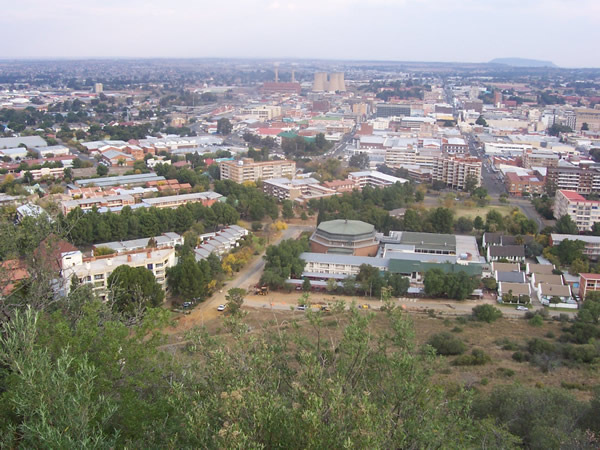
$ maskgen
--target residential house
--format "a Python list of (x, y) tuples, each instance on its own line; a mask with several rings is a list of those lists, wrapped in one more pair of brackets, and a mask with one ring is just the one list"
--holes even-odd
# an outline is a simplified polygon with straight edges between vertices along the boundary
[(502, 303), (530, 303), (531, 299), (531, 286), (526, 283), (520, 283), (500, 282), (498, 285), (498, 301)]
[(491, 262), (497, 261), (501, 259), (505, 259), (509, 261), (518, 262), (525, 262), (525, 249), (523, 245), (511, 245), (499, 246), (493, 245), (488, 247), (487, 252), (487, 260)]

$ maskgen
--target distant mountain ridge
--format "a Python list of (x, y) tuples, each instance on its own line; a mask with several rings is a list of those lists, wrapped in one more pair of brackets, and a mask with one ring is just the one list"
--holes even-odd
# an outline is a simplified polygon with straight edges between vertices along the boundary
[(502, 64), (511, 66), (516, 67), (551, 67), (555, 68), (559, 67), (550, 61), (544, 61), (531, 59), (519, 58), (495, 58), (488, 63), (493, 64)]

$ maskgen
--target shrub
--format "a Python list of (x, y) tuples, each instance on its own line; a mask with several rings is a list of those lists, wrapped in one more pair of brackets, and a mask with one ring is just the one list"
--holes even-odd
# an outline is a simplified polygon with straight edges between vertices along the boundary
[(456, 333), (460, 333), (464, 330), (460, 327), (456, 326), (451, 330), (451, 332)]
[(539, 327), (543, 325), (543, 320), (541, 316), (539, 315), (535, 315), (534, 317), (529, 320), (529, 324), (533, 326)]
[(550, 339), (554, 339), (555, 337), (555, 335), (553, 331), (549, 331), (545, 334), (545, 338), (546, 337)]
[(489, 382), (488, 378), (485, 378), (485, 377), (481, 379), (480, 384), (484, 386), (488, 384)]
[(552, 343), (539, 338), (535, 338), (528, 341), (527, 345), (527, 349), (531, 354), (552, 353), (556, 351), (556, 346)]
[(515, 375), (515, 371), (511, 369), (501, 367), (497, 369), (496, 372), (498, 375), (499, 376), (508, 378), (513, 376)]
[(493, 306), (488, 304), (478, 305), (472, 309), (472, 313), (474, 318), (479, 321), (484, 321), (488, 323), (492, 323), (502, 316), (502, 312), (497, 308)]
[(503, 339), (498, 339), (494, 342), (495, 344), (500, 346), (503, 350), (507, 350), (514, 351), (519, 349), (519, 345), (515, 342), (507, 338), (501, 338)]
[(518, 362), (523, 362), (527, 361), (527, 355), (520, 351), (518, 351), (514, 353), (513, 352), (512, 359)]
[(447, 332), (443, 332), (434, 335), (428, 340), (428, 344), (432, 346), (436, 350), (437, 354), (442, 355), (459, 355), (465, 352), (466, 346), (460, 339), (453, 335)]
[(252, 222), (251, 227), (253, 232), (256, 232), (262, 230), (263, 226), (264, 225), (260, 222)]
[(491, 359), (483, 350), (479, 349), (473, 349), (470, 355), (462, 355), (456, 358), (452, 363), (453, 365), (462, 366), (469, 366), (484, 365), (490, 361)]
[(460, 324), (466, 324), (468, 319), (467, 318), (463, 316), (458, 316), (460, 317), (456, 317), (455, 321)]

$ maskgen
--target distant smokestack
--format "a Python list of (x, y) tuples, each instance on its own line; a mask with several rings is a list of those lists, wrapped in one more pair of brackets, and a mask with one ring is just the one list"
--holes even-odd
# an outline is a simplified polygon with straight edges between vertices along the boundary
[(279, 82), (278, 73), (278, 68), (279, 64), (277, 63), (275, 63), (275, 82), (277, 83)]
[(295, 83), (295, 71), (296, 70), (292, 69), (291, 76), (291, 82), (294, 83)]

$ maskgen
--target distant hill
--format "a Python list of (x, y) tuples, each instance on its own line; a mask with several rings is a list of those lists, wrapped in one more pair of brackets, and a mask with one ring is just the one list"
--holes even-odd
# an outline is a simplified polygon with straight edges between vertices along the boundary
[(511, 66), (516, 67), (552, 67), (554, 68), (559, 67), (550, 61), (544, 61), (531, 59), (517, 58), (497, 58), (490, 61), (490, 64), (502, 64)]

